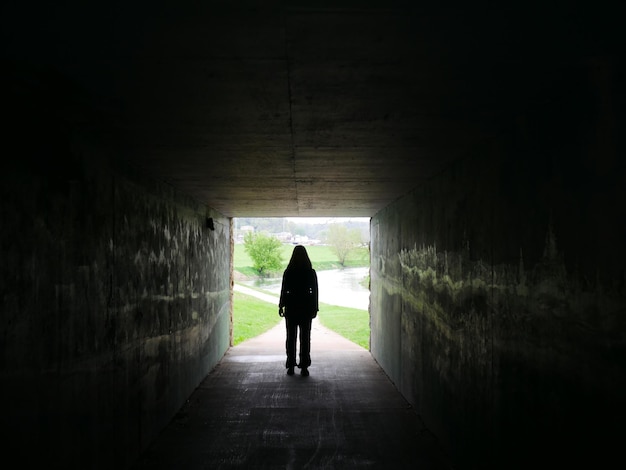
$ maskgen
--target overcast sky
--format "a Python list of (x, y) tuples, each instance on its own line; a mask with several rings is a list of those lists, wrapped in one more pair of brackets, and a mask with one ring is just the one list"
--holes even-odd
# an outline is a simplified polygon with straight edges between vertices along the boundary
[(343, 221), (365, 222), (369, 222), (370, 219), (366, 217), (353, 217), (349, 218), (329, 217), (286, 217), (287, 220), (298, 223), (309, 223), (313, 224), (320, 223), (345, 222)]

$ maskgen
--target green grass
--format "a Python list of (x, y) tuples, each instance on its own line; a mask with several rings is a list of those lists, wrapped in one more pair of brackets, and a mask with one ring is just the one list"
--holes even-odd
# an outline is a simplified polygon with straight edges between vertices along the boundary
[[(278, 314), (276, 305), (239, 292), (234, 292), (233, 309), (233, 345), (237, 345), (246, 340), (262, 334), (278, 324), (281, 320)], [(368, 312), (363, 310), (320, 304), (319, 320), (322, 325), (334, 331), (349, 340), (369, 350), (369, 338), (370, 332)]]
[(369, 311), (330, 305), (320, 304), (320, 310), (318, 314), (318, 319), (322, 325), (364, 348), (369, 350), (370, 329), (369, 320)]
[(236, 345), (246, 340), (262, 334), (278, 324), (281, 320), (278, 314), (277, 305), (273, 304), (239, 292), (235, 291), (233, 303), (233, 345)]

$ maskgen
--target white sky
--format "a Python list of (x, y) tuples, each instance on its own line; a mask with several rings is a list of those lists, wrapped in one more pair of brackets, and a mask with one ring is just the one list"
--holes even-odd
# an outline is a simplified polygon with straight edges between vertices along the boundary
[(348, 218), (344, 217), (286, 217), (287, 220), (298, 223), (307, 223), (311, 224), (322, 223), (343, 222), (347, 221), (362, 222), (369, 222), (370, 219), (366, 217), (352, 217)]

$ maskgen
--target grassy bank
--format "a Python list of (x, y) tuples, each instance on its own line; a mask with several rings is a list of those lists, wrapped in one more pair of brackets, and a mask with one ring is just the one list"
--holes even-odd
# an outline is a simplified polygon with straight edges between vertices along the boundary
[(235, 291), (233, 303), (233, 344), (236, 345), (246, 340), (262, 334), (278, 324), (281, 320), (278, 314), (277, 305), (266, 302), (255, 297), (251, 296)]
[[(278, 315), (277, 305), (239, 292), (234, 292), (233, 311), (233, 344), (236, 345), (265, 332), (280, 323), (281, 319)], [(356, 309), (320, 304), (319, 320), (322, 325), (336, 332), (351, 341), (369, 350), (369, 315), (367, 311)]]

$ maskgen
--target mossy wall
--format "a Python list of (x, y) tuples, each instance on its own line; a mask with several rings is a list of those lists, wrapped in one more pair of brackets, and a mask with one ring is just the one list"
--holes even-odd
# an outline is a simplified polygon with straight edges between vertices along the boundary
[(379, 212), (372, 220), (371, 347), (374, 356), (462, 468), (521, 467), (538, 462), (559, 464), (603, 460), (614, 453), (625, 415), (626, 357), (626, 223), (626, 186), (625, 159), (618, 129), (624, 126), (609, 106), (621, 97), (610, 77), (618, 72), (591, 67), (569, 70), (565, 80), (546, 88), (527, 108), (504, 123), (501, 133), (404, 198)]
[[(17, 152), (2, 174), (0, 278), (2, 289), (0, 374), (6, 447), (22, 466), (60, 463), (66, 468), (127, 468), (174, 415), (229, 347), (231, 320), (231, 227), (228, 219), (169, 187), (136, 173), (117, 157), (114, 146), (104, 147), (93, 135), (70, 131), (49, 120)], [(206, 217), (213, 217), (215, 230), (207, 228)]]

